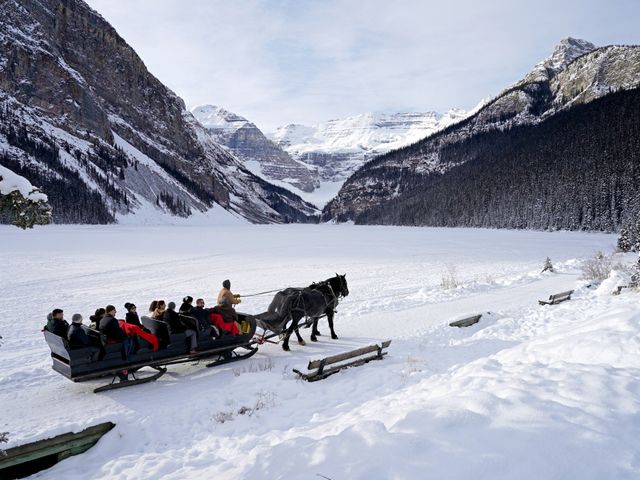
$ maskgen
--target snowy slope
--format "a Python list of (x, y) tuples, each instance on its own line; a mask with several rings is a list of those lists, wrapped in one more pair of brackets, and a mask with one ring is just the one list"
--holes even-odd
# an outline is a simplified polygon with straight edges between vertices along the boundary
[(461, 110), (453, 109), (443, 114), (432, 112), (366, 113), (355, 116), (332, 120), (313, 126), (291, 124), (280, 128), (268, 136), (293, 157), (317, 169), (322, 183), (341, 183), (366, 161), (374, 156), (414, 143), (449, 125), (465, 118), (468, 114)]
[[(133, 478), (308, 479), (315, 478), (388, 479), (439, 478), (537, 479), (541, 478), (634, 479), (640, 475), (640, 347), (640, 293), (608, 294), (615, 281), (595, 291), (579, 280), (579, 258), (612, 248), (616, 237), (601, 234), (360, 227), (322, 225), (318, 226), (252, 226), (208, 228), (70, 227), (37, 228), (34, 236), (4, 227), (0, 232), (3, 285), (9, 285), (0, 299), (3, 370), (0, 375), (1, 431), (9, 431), (9, 446), (109, 420), (118, 425), (94, 448), (43, 473), (40, 478)], [(222, 279), (230, 277), (236, 290), (244, 294), (304, 283), (347, 272), (351, 294), (339, 305), (336, 323), (338, 342), (322, 336), (320, 342), (285, 353), (278, 346), (265, 345), (254, 358), (233, 365), (209, 370), (200, 365), (175, 366), (157, 383), (98, 395), (89, 392), (98, 384), (73, 384), (51, 370), (48, 349), (39, 330), (49, 309), (63, 305), (66, 316), (110, 302), (134, 301), (142, 312), (151, 298), (175, 300), (188, 293), (212, 299)], [(307, 361), (385, 338), (394, 339), (386, 360), (341, 373), (314, 385), (295, 380), (290, 369), (303, 367)], [(554, 307), (538, 307), (537, 299), (576, 286), (573, 300)], [(446, 322), (469, 313), (486, 312), (480, 323), (467, 329), (451, 329)], [(448, 265), (457, 265), (460, 288), (445, 291), (439, 284)], [(241, 307), (250, 313), (265, 310), (269, 297), (247, 297)], [(553, 259), (558, 273), (538, 273), (547, 254)]]
[(337, 154), (341, 153), (348, 154), (374, 155), (407, 145), (423, 138), (465, 117), (467, 112), (453, 108), (442, 115), (435, 112), (366, 113), (342, 119), (336, 119), (312, 126), (293, 124), (278, 128), (270, 137), (289, 152), (298, 157), (304, 157), (316, 152)]

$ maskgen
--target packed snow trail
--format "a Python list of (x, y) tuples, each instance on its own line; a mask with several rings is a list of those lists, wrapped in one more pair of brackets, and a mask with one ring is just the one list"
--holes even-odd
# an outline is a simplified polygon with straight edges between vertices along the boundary
[[(0, 431), (10, 432), (10, 446), (109, 420), (118, 425), (92, 449), (41, 474), (41, 478), (320, 478), (469, 478), (531, 478), (632, 479), (640, 475), (640, 369), (640, 295), (628, 291), (616, 297), (589, 289), (579, 279), (578, 258), (613, 248), (614, 236), (586, 234), (326, 226), (219, 227), (215, 228), (51, 227), (23, 233), (0, 227), (2, 285), (0, 333), (6, 341), (0, 348), (3, 370), (0, 376)], [(77, 310), (88, 316), (97, 305), (134, 301), (142, 312), (151, 299), (179, 300), (185, 293), (211, 300), (226, 277), (237, 291), (256, 292), (287, 285), (304, 285), (337, 273), (346, 273), (351, 293), (339, 306), (335, 324), (340, 340), (330, 341), (325, 321), (320, 322), (321, 341), (284, 353), (278, 345), (264, 345), (253, 359), (209, 370), (203, 364), (175, 366), (156, 383), (95, 395), (90, 390), (100, 383), (74, 384), (52, 371), (48, 349), (40, 331), (46, 312), (60, 304), (68, 317)], [(290, 369), (304, 367), (307, 361), (388, 338), (394, 339), (386, 360), (338, 374), (314, 385), (297, 380)], [(537, 300), (576, 286), (575, 299), (553, 307), (538, 307)], [(459, 330), (446, 324), (457, 317), (488, 311), (477, 325)], [(459, 288), (445, 290), (439, 285), (448, 263), (457, 266)], [(264, 311), (271, 296), (248, 298), (241, 306), (245, 312)], [(551, 256), (559, 273), (539, 274), (545, 256)]]

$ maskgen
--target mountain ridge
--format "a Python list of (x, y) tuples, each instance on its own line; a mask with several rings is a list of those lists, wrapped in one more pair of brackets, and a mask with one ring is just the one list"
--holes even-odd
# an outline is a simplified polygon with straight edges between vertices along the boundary
[(566, 108), (598, 98), (614, 90), (632, 88), (640, 84), (640, 49), (634, 46), (628, 47), (605, 46), (576, 56), (559, 71), (550, 76), (533, 81), (523, 81), (545, 61), (539, 63), (520, 81), (506, 88), (495, 97), (487, 101), (480, 109), (459, 122), (413, 144), (377, 157), (369, 161), (348, 179), (336, 197), (323, 208), (323, 220), (351, 220), (375, 205), (392, 199), (403, 192), (403, 178), (414, 175), (441, 174), (457, 165), (456, 161), (443, 161), (440, 155), (441, 149), (483, 132), (540, 122)]

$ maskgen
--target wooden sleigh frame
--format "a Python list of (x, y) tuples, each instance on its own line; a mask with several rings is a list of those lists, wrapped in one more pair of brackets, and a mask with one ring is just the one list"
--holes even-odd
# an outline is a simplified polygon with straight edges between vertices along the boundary
[[(169, 365), (206, 361), (206, 367), (209, 368), (249, 358), (259, 350), (253, 339), (256, 323), (251, 315), (239, 314), (244, 319), (251, 323), (251, 331), (244, 335), (223, 337), (216, 339), (206, 334), (198, 334), (198, 351), (192, 355), (189, 351), (184, 333), (170, 333), (165, 323), (145, 317), (142, 318), (142, 323), (160, 338), (165, 338), (167, 345), (155, 352), (148, 349), (142, 349), (127, 358), (123, 355), (123, 343), (110, 344), (105, 342), (102, 335), (98, 332), (87, 330), (96, 344), (84, 348), (72, 349), (66, 339), (47, 331), (42, 332), (51, 350), (52, 369), (74, 382), (82, 382), (111, 376), (111, 382), (94, 389), (94, 393), (98, 393), (155, 381), (165, 374)], [(139, 375), (144, 367), (154, 370), (152, 374), (144, 376)]]

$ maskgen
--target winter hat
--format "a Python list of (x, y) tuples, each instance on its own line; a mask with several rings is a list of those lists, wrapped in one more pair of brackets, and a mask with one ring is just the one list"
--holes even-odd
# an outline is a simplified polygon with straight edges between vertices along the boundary
[(191, 303), (193, 301), (193, 297), (189, 296), (185, 296), (183, 299), (183, 302), (186, 303)]
[(72, 323), (76, 324), (80, 324), (83, 322), (83, 318), (81, 314), (77, 313), (72, 316)]
[(230, 280), (226, 279), (228, 280), (224, 280), (222, 284), (223, 288), (229, 289), (231, 288), (231, 284)]
[(128, 311), (129, 311), (134, 308), (136, 308), (136, 305), (127, 302), (127, 303), (124, 304), (124, 308)]
[(115, 307), (116, 306), (111, 305), (107, 305), (105, 308), (105, 312), (107, 313), (111, 311), (116, 310)]
[(175, 310), (176, 305), (175, 302), (169, 302), (168, 305), (168, 309), (171, 310)]

